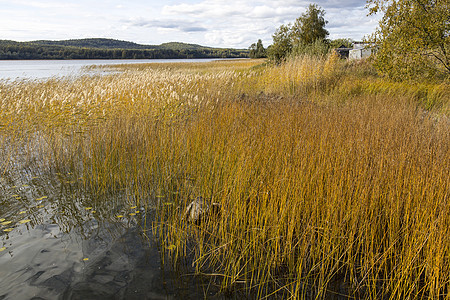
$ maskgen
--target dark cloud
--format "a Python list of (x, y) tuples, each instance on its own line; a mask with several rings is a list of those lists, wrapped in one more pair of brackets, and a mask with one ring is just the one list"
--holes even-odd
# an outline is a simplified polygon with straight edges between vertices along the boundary
[(207, 29), (203, 27), (197, 27), (193, 26), (195, 27), (189, 27), (179, 28), (184, 32), (202, 32), (207, 31)]
[(138, 20), (124, 20), (122, 21), (128, 25), (139, 27), (152, 28), (171, 29), (175, 29), (184, 32), (203, 32), (208, 30), (204, 27), (200, 26), (194, 22), (187, 21), (183, 20), (150, 20), (140, 19)]

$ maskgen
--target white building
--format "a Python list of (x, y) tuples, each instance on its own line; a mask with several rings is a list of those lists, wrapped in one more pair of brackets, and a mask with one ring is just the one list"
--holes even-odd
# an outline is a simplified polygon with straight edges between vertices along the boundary
[(372, 44), (367, 43), (363, 42), (354, 42), (352, 50), (349, 50), (349, 58), (350, 60), (355, 59), (361, 59), (366, 58), (375, 53), (375, 49)]
[(367, 48), (365, 49), (353, 49), (349, 51), (349, 58), (350, 60), (355, 59), (360, 59), (368, 57), (374, 53), (374, 49), (372, 48)]

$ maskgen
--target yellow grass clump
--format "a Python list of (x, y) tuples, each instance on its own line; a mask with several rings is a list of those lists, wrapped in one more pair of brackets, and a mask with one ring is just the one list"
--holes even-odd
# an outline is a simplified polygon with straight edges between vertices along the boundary
[[(339, 294), (368, 299), (446, 298), (450, 291), (449, 122), (448, 117), (449, 83), (394, 83), (375, 76), (367, 62), (356, 64), (341, 61), (334, 56), (324, 58), (300, 57), (279, 66), (261, 65), (262, 61), (249, 60), (216, 62), (202, 65), (182, 64), (121, 66), (119, 74), (70, 80), (63, 79), (40, 82), (0, 83), (0, 147), (3, 153), (0, 163), (4, 169), (14, 168), (14, 148), (26, 153), (28, 161), (47, 165), (50, 173), (64, 168), (83, 176), (86, 188), (101, 193), (127, 188), (145, 205), (158, 205), (158, 215), (154, 222), (154, 232), (169, 255), (165, 261), (177, 263), (188, 261), (197, 273), (209, 277), (225, 291), (244, 293), (253, 297), (326, 298)], [(220, 204), (221, 214), (198, 224), (190, 224), (180, 217), (185, 207), (197, 196)]]

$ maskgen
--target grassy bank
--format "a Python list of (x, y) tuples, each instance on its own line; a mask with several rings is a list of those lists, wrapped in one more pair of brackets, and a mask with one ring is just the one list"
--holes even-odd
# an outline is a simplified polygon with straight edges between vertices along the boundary
[[(243, 60), (203, 64), (137, 65), (122, 66), (123, 73), (110, 76), (39, 82), (0, 83), (1, 165), (3, 170), (12, 170), (17, 150), (26, 153), (30, 168), (37, 163), (48, 166), (48, 172), (70, 171), (83, 178), (85, 187), (100, 194), (126, 188), (144, 205), (159, 205), (159, 217), (153, 228), (166, 252), (165, 261), (181, 266), (186, 262), (226, 292), (248, 293), (253, 297), (276, 297), (309, 298), (345, 294), (359, 298), (380, 299), (429, 298), (448, 297), (450, 277), (449, 137), (449, 82), (396, 83), (378, 77), (368, 62), (348, 63), (331, 56), (323, 59), (304, 57), (276, 66), (261, 65), (262, 61)], [(198, 226), (181, 221), (180, 215), (188, 203), (197, 196), (221, 204), (221, 215)]]

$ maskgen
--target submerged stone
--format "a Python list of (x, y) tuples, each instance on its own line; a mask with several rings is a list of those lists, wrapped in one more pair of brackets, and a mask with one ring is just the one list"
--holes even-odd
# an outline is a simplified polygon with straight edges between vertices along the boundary
[(220, 211), (220, 203), (214, 203), (208, 204), (202, 197), (198, 197), (190, 203), (186, 208), (183, 215), (183, 219), (189, 222), (195, 223), (199, 223), (203, 219), (210, 216), (215, 214), (217, 215)]

